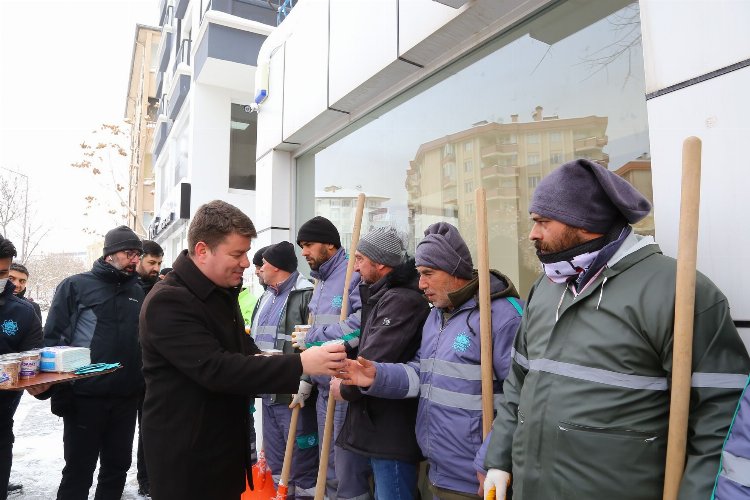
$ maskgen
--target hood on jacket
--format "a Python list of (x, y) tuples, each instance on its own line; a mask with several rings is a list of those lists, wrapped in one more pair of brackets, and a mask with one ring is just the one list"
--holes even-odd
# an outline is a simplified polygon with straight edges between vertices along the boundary
[(139, 276), (137, 272), (129, 273), (122, 272), (104, 260), (104, 257), (99, 257), (94, 263), (91, 270), (92, 274), (106, 282), (115, 283), (125, 283), (125, 282), (137, 280)]
[[(499, 298), (508, 298), (506, 297), (520, 298), (520, 297), (513, 283), (508, 277), (496, 270), (490, 270), (490, 300), (495, 300)], [(455, 308), (458, 308), (472, 298), (478, 298), (479, 280), (478, 271), (473, 269), (473, 279), (466, 285), (460, 289), (448, 294), (448, 297)]]

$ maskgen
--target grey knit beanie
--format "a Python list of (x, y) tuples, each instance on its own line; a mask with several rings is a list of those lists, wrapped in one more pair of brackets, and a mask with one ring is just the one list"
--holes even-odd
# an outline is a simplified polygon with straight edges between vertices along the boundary
[(473, 263), (470, 252), (458, 229), (452, 225), (444, 222), (440, 222), (431, 225), (424, 231), (425, 237), (417, 246), (415, 253), (415, 266), (423, 266), (444, 271), (454, 276), (465, 279), (473, 279)]
[(364, 255), (374, 262), (378, 263), (391, 267), (395, 267), (399, 265), (403, 262), (405, 254), (405, 246), (403, 241), (394, 228), (374, 228), (359, 240), (357, 251)]
[(605, 234), (621, 219), (633, 224), (647, 216), (651, 209), (651, 203), (630, 184), (624, 179), (600, 165), (584, 159), (580, 159), (561, 165), (538, 183), (529, 208), (529, 213), (534, 213), (563, 223), (573, 227), (582, 228), (595, 233)]

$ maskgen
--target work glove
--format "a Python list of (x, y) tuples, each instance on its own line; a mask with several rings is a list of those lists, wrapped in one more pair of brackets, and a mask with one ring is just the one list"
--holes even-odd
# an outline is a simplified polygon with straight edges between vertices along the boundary
[(505, 500), (507, 489), (510, 483), (510, 473), (496, 469), (489, 469), (484, 482), (484, 500)]
[[(292, 342), (293, 347), (302, 350), (304, 350), (309, 347), (305, 342), (307, 332), (309, 331), (309, 325), (295, 325), (295, 329), (291, 332)], [(299, 328), (301, 327), (308, 327), (306, 328)]]
[(311, 393), (312, 389), (312, 384), (304, 380), (300, 380), (298, 391), (294, 396), (288, 408), (293, 408), (297, 405), (304, 408), (304, 403), (309, 397)]

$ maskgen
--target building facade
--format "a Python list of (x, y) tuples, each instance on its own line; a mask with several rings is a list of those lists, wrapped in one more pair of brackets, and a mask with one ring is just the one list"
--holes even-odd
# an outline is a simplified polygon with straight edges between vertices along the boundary
[(239, 207), (252, 217), (256, 202), (256, 178), (255, 169), (257, 114), (252, 111), (254, 80), (259, 49), (276, 23), (276, 13), (265, 0), (161, 0), (159, 4), (161, 37), (157, 51), (157, 67), (155, 83), (159, 106), (151, 149), (155, 176), (155, 202), (154, 217), (148, 228), (148, 237), (158, 242), (165, 250), (165, 263), (169, 266), (186, 244), (188, 222), (199, 206), (214, 199), (222, 199)]
[(156, 57), (162, 30), (150, 26), (137, 25), (134, 40), (129, 83), (125, 111), (125, 121), (130, 124), (130, 157), (127, 225), (140, 236), (145, 238), (154, 215), (154, 187), (155, 183), (151, 150), (157, 111), (156, 82)]
[(725, 1), (690, 2), (690, 8), (677, 8), (674, 2), (610, 0), (606, 1), (382, 0), (362, 3), (343, 0), (308, 0), (301, 2), (263, 44), (257, 64), (269, 73), (261, 86), (266, 95), (258, 113), (255, 215), (261, 245), (292, 238), (300, 224), (320, 211), (315, 194), (330, 185), (356, 186), (389, 199), (383, 203), (392, 224), (407, 228), (412, 250), (428, 223), (443, 219), (459, 224), (474, 253), (472, 189), (482, 184), (487, 190), (492, 235), (490, 264), (517, 279), (522, 296), (538, 271), (528, 241), (528, 199), (539, 180), (557, 165), (576, 157), (592, 158), (628, 179), (654, 200), (654, 213), (637, 230), (654, 234), (667, 255), (677, 255), (682, 139), (695, 134), (703, 139), (704, 166), (698, 267), (728, 294), (736, 324), (747, 341), (750, 334), (750, 304), (746, 299), (750, 269), (725, 265), (742, 257), (737, 251), (750, 243), (750, 234), (733, 232), (727, 217), (750, 210), (750, 202), (741, 190), (746, 183), (741, 148), (748, 131), (749, 100), (742, 97), (750, 81), (750, 34), (740, 20), (750, 17), (750, 4)]

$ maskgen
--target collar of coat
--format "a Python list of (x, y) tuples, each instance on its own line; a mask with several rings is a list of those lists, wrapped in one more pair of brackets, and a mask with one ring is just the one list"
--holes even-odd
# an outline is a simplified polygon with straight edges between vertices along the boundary
[(192, 292), (197, 297), (202, 301), (207, 299), (214, 290), (221, 290), (227, 293), (232, 294), (236, 297), (240, 291), (240, 287), (226, 288), (217, 287), (196, 265), (189, 256), (187, 250), (183, 250), (173, 265), (173, 272), (177, 272), (177, 275)]
[(412, 289), (421, 293), (421, 291), (418, 286), (419, 275), (416, 269), (414, 258), (408, 257), (405, 261), (375, 283), (368, 285), (363, 283), (362, 286), (367, 286), (369, 289), (369, 301), (375, 303), (388, 289), (395, 288), (405, 288)]

